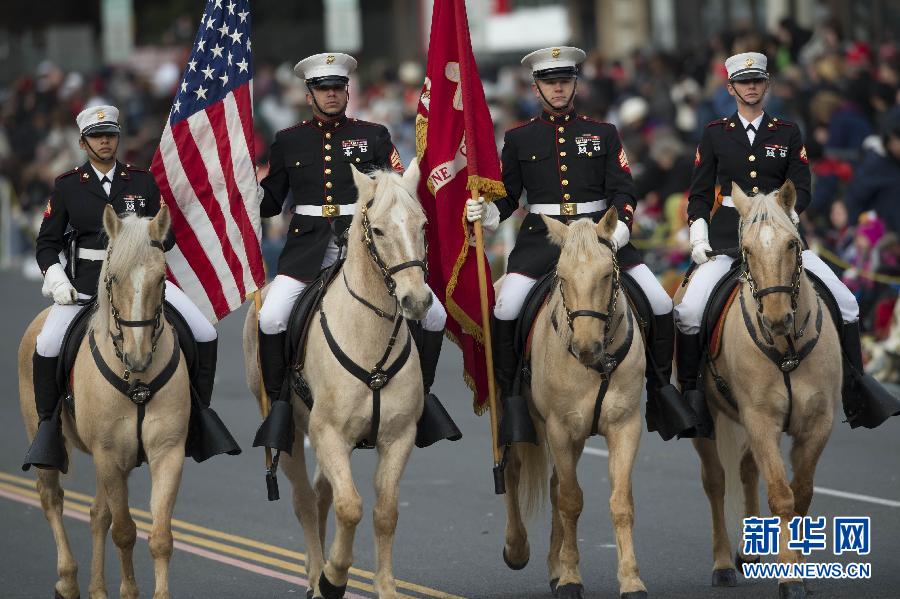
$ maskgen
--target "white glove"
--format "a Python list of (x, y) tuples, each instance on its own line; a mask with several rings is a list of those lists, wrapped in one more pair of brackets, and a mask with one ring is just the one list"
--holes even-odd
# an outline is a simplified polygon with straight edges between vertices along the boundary
[(708, 224), (704, 219), (697, 219), (690, 227), (690, 236), (691, 256), (693, 261), (699, 265), (704, 263), (710, 260), (706, 253), (713, 251), (709, 243)]
[(800, 222), (800, 218), (798, 214), (795, 210), (792, 209), (790, 214), (790, 218), (792, 222), (795, 226), (798, 226)]
[(611, 240), (617, 251), (629, 242), (630, 238), (630, 231), (627, 225), (619, 219), (616, 224), (616, 228), (612, 235)]
[(44, 276), (44, 282), (42, 288), (42, 293), (45, 297), (53, 299), (55, 303), (62, 305), (73, 304), (77, 299), (77, 291), (71, 283), (61, 264), (57, 263), (49, 267)]
[(479, 197), (478, 200), (468, 199), (466, 202), (466, 217), (469, 222), (482, 221), (482, 226), (490, 231), (496, 230), (500, 223), (500, 216), (499, 209), (492, 203), (486, 203), (483, 197)]

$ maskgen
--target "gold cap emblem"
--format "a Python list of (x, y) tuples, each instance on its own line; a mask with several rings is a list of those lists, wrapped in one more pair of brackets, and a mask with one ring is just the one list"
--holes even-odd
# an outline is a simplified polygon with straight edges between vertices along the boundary
[(105, 117), (105, 113), (101, 110), (96, 112), (96, 117), (98, 121), (102, 121)]
[(331, 55), (330, 55), (326, 57), (326, 64), (330, 64), (329, 65), (333, 63), (335, 59), (335, 56)]
[(553, 48), (551, 52), (551, 54), (554, 59), (559, 57), (560, 53), (560, 49), (558, 48)]
[(747, 58), (745, 62), (746, 67), (748, 68), (753, 66), (754, 62), (753, 58)]

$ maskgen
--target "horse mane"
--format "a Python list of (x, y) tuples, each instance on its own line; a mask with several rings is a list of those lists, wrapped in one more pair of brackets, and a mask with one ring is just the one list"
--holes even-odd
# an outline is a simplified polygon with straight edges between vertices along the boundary
[[(416, 197), (403, 187), (401, 175), (390, 169), (379, 169), (368, 173), (376, 182), (373, 204), (369, 210), (370, 218), (376, 218), (393, 206), (398, 203), (410, 211), (425, 215), (421, 205)], [(391, 197), (393, 201), (379, 201), (387, 197)], [(354, 220), (362, 212), (358, 210)]]
[(767, 194), (755, 196), (750, 204), (750, 211), (740, 222), (740, 235), (742, 239), (753, 225), (759, 226), (764, 221), (770, 224), (776, 229), (780, 230), (794, 237), (799, 241), (800, 237), (799, 231), (778, 199), (778, 191)]
[(560, 260), (573, 260), (592, 261), (600, 259), (603, 254), (602, 250), (604, 246), (598, 242), (596, 225), (589, 219), (580, 219), (569, 225), (569, 234), (561, 250)]
[(97, 308), (91, 319), (90, 328), (99, 331), (107, 331), (109, 324), (109, 299), (105, 291), (104, 281), (107, 275), (122, 277), (136, 267), (150, 262), (155, 258), (156, 250), (151, 246), (148, 228), (150, 219), (139, 217), (135, 215), (129, 215), (122, 218), (119, 231), (114, 241), (110, 240), (109, 250), (100, 270), (97, 298)]

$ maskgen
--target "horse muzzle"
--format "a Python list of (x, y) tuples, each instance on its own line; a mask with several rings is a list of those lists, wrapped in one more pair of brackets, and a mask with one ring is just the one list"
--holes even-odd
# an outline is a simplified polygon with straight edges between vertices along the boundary
[(593, 367), (599, 364), (604, 355), (605, 350), (603, 342), (597, 341), (593, 341), (587, 344), (572, 343), (571, 348), (572, 352), (577, 358), (581, 364), (588, 368)]
[(785, 336), (791, 333), (794, 321), (794, 317), (792, 313), (788, 312), (781, 319), (774, 321), (770, 320), (767, 316), (763, 315), (761, 317), (762, 324), (773, 336)]
[(433, 302), (433, 295), (429, 292), (422, 298), (417, 298), (416, 294), (408, 293), (401, 296), (399, 301), (401, 309), (405, 318), (411, 320), (423, 320)]
[(152, 358), (152, 354), (148, 354), (139, 358), (133, 356), (127, 352), (124, 352), (122, 358), (122, 362), (130, 372), (137, 373), (143, 373), (149, 368)]

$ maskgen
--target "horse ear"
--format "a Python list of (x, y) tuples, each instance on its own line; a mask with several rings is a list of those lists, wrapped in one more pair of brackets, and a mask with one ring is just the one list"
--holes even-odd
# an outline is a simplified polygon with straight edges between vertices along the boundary
[(171, 223), (171, 217), (167, 206), (164, 203), (160, 208), (156, 215), (149, 224), (149, 234), (152, 240), (163, 243), (168, 233)]
[(741, 217), (745, 217), (749, 213), (751, 200), (736, 182), (732, 182), (732, 199)]
[(790, 215), (793, 210), (794, 210), (796, 202), (796, 190), (792, 181), (789, 178), (783, 185), (778, 192), (778, 200), (786, 212)]
[(367, 175), (359, 171), (354, 165), (350, 164), (352, 174), (355, 185), (358, 191), (358, 197), (359, 201), (367, 202), (374, 197), (376, 184), (374, 180)]
[(548, 217), (541, 213), (540, 216), (548, 230), (548, 239), (555, 245), (562, 247), (565, 243), (569, 234), (569, 230), (567, 225)]
[(416, 199), (418, 196), (418, 186), (420, 179), (421, 173), (419, 168), (417, 159), (413, 158), (409, 165), (402, 175), (402, 180), (404, 188)]
[(121, 227), (121, 221), (110, 204), (107, 204), (103, 213), (103, 225), (109, 239), (112, 240), (118, 235)]
[(609, 240), (612, 236), (616, 229), (618, 220), (618, 213), (615, 206), (611, 206), (596, 225), (596, 232), (599, 237)]

